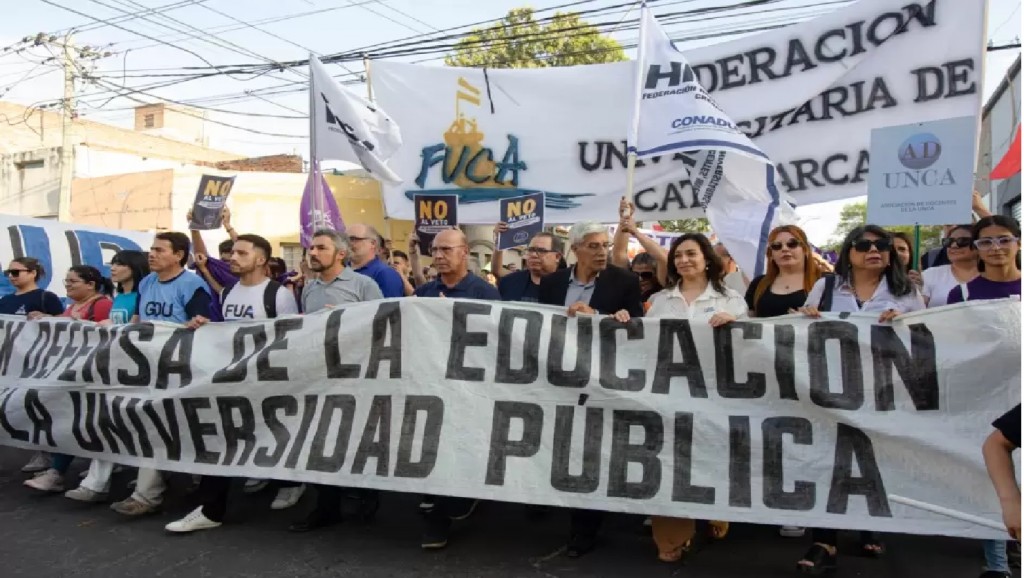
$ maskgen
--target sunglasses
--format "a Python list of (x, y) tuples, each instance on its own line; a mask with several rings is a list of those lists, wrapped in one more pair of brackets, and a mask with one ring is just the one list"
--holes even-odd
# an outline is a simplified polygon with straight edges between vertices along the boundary
[(942, 247), (947, 248), (955, 247), (960, 248), (966, 248), (971, 246), (972, 242), (971, 238), (967, 237), (959, 237), (955, 238), (946, 238), (942, 240)]
[(641, 279), (648, 280), (652, 279), (655, 277), (655, 273), (651, 271), (641, 271), (643, 272), (638, 272), (637, 274)]
[(10, 269), (4, 271), (4, 274), (9, 277), (17, 277), (24, 273), (30, 273), (30, 270), (26, 269)]
[(797, 248), (801, 246), (801, 244), (798, 240), (794, 239), (790, 239), (784, 244), (781, 242), (774, 242), (770, 244), (771, 250), (776, 251), (780, 251), (785, 247), (792, 250)]
[(868, 240), (870, 239), (860, 239), (852, 244), (853, 249), (858, 252), (865, 253), (870, 251), (872, 247), (876, 248), (879, 252), (887, 252), (891, 250), (892, 245), (890, 240), (886, 239)]

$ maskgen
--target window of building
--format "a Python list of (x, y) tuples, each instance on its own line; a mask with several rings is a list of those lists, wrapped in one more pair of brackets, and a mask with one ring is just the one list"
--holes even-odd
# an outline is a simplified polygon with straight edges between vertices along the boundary
[(144, 128), (155, 128), (155, 114), (151, 114), (144, 115), (143, 120)]
[(289, 271), (298, 271), (300, 270), (299, 266), (301, 262), (303, 249), (300, 243), (281, 243), (281, 256), (284, 260)]
[(1021, 198), (1017, 197), (1016, 199), (1010, 202), (1007, 206), (1008, 211), (1013, 218), (1020, 222), (1021, 216)]
[(39, 168), (43, 168), (45, 164), (44, 160), (40, 159), (39, 160), (35, 160), (16, 162), (15, 165), (18, 170), (35, 169)]

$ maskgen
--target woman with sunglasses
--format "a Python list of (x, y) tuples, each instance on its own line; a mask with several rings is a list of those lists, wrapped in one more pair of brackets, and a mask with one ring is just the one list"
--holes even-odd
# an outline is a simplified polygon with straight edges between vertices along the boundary
[[(704, 323), (713, 327), (720, 327), (746, 316), (747, 307), (741, 295), (723, 283), (723, 266), (711, 243), (703, 234), (687, 233), (675, 239), (668, 251), (667, 288), (651, 298), (651, 306), (645, 316), (649, 318), (667, 317), (687, 319), (692, 324)], [(677, 562), (689, 550), (696, 526), (694, 519), (652, 516), (652, 533), (659, 552), (658, 557), (665, 562)], [(708, 528), (712, 538), (723, 539), (729, 531), (729, 522), (711, 521)]]
[[(766, 274), (753, 279), (747, 289), (745, 297), (750, 317), (765, 318), (781, 316), (801, 307), (805, 303), (807, 295), (821, 275), (820, 268), (814, 257), (805, 233), (800, 227), (793, 225), (783, 225), (772, 230), (769, 235), (767, 255), (768, 263)], [(779, 531), (781, 536), (795, 538), (802, 537), (805, 532), (804, 528), (795, 526), (782, 526)]]
[(979, 275), (975, 278), (952, 289), (949, 294), (948, 303), (952, 304), (970, 300), (987, 300), (1021, 296), (1020, 227), (1016, 220), (1002, 215), (993, 215), (980, 220), (973, 226), (972, 233), (973, 244), (978, 250), (980, 261), (978, 265)]
[[(19, 257), (12, 260), (4, 273), (5, 279), (13, 288), (14, 292), (0, 297), (0, 314), (27, 316), (34, 313), (40, 313), (48, 315), (59, 315), (65, 308), (57, 295), (38, 286), (39, 281), (46, 275), (43, 265), (37, 259), (29, 257)], [(20, 470), (24, 473), (36, 473), (46, 470), (50, 464), (50, 456), (45, 452), (36, 452), (27, 464)]]
[[(900, 261), (890, 233), (874, 224), (854, 228), (846, 237), (842, 245), (834, 276), (819, 279), (810, 292), (804, 305), (798, 312), (817, 319), (822, 311), (842, 313), (870, 312), (879, 314), (879, 323), (889, 322), (899, 315), (924, 309), (925, 305), (922, 297), (909, 280), (904, 266)], [(819, 575), (835, 569), (837, 565), (837, 545), (838, 531), (834, 529), (813, 529), (812, 534), (813, 545), (796, 564), (801, 573)], [(861, 535), (861, 555), (877, 558), (884, 554), (886, 548), (874, 532), (863, 531)]]
[[(61, 316), (80, 321), (100, 322), (108, 320), (112, 305), (109, 295), (113, 288), (112, 284), (96, 267), (81, 265), (70, 268), (65, 277), (64, 284), (67, 296), (72, 302)], [(25, 481), (25, 486), (44, 492), (64, 492), (63, 478), (74, 457), (66, 454), (52, 454), (50, 468)], [(46, 315), (41, 313), (35, 313), (29, 317), (37, 319)]]
[(973, 244), (972, 225), (957, 225), (950, 230), (947, 237), (942, 240), (942, 246), (950, 262), (950, 265), (933, 266), (920, 273), (913, 271), (909, 272), (910, 277), (921, 289), (922, 294), (928, 307), (932, 308), (946, 305), (950, 291), (961, 284), (973, 280), (978, 274), (978, 253)]
[[(122, 250), (115, 254), (110, 265), (111, 279), (116, 285), (116, 291), (109, 318), (100, 324), (119, 325), (128, 324), (138, 309), (138, 288), (142, 278), (149, 274), (148, 254), (142, 251)], [(115, 463), (94, 459), (90, 464), (87, 474), (78, 487), (68, 491), (64, 494), (67, 498), (82, 502), (95, 503), (104, 501), (108, 494), (111, 476), (114, 472)]]
[[(948, 304), (968, 301), (1001, 299), (1021, 296), (1020, 227), (1016, 220), (999, 214), (980, 219), (972, 228), (972, 240), (980, 258), (978, 265), (979, 275), (973, 279), (955, 287), (948, 293)], [(1011, 577), (1006, 548), (1006, 542), (1002, 540), (985, 540), (982, 545), (987, 566), (982, 578), (996, 578)]]

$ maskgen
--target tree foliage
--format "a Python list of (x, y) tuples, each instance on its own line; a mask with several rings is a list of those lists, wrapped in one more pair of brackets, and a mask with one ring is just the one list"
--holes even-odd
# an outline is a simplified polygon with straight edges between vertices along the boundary
[(707, 218), (698, 218), (694, 219), (683, 219), (658, 221), (666, 232), (681, 233), (706, 233), (710, 231), (710, 226)]
[[(840, 220), (826, 248), (830, 250), (838, 250), (847, 234), (855, 228), (867, 223), (867, 202), (861, 202), (844, 205), (840, 213)], [(921, 226), (921, 251), (923, 252), (939, 246), (943, 227), (937, 226)], [(884, 229), (894, 232), (904, 232), (913, 237), (914, 226), (889, 226)]]
[(445, 61), (448, 66), (500, 68), (531, 68), (591, 64), (621, 61), (627, 59), (620, 44), (612, 38), (601, 35), (595, 27), (586, 23), (576, 13), (558, 13), (541, 23), (535, 22), (532, 8), (524, 7), (510, 10), (500, 24), (473, 30), (471, 34), (458, 42), (453, 53), (446, 57)]

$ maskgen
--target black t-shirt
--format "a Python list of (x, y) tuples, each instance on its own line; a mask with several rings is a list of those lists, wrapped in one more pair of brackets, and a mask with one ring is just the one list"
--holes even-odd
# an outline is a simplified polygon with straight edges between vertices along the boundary
[(761, 296), (755, 305), (754, 300), (755, 293), (760, 282), (764, 276), (758, 276), (751, 281), (746, 292), (745, 299), (749, 309), (755, 312), (755, 318), (766, 318), (787, 315), (791, 309), (797, 309), (805, 304), (807, 294), (803, 289), (790, 293), (781, 295), (773, 293), (769, 287)]
[(38, 288), (37, 289), (18, 295), (11, 293), (0, 298), (0, 314), (17, 315), (26, 315), (33, 312), (40, 312), (50, 315), (59, 315), (63, 313), (64, 307), (59, 297), (51, 292)]
[(1021, 445), (1021, 404), (1018, 405), (995, 421), (992, 425), (1001, 432), (1003, 436), (1015, 446), (1019, 448)]

